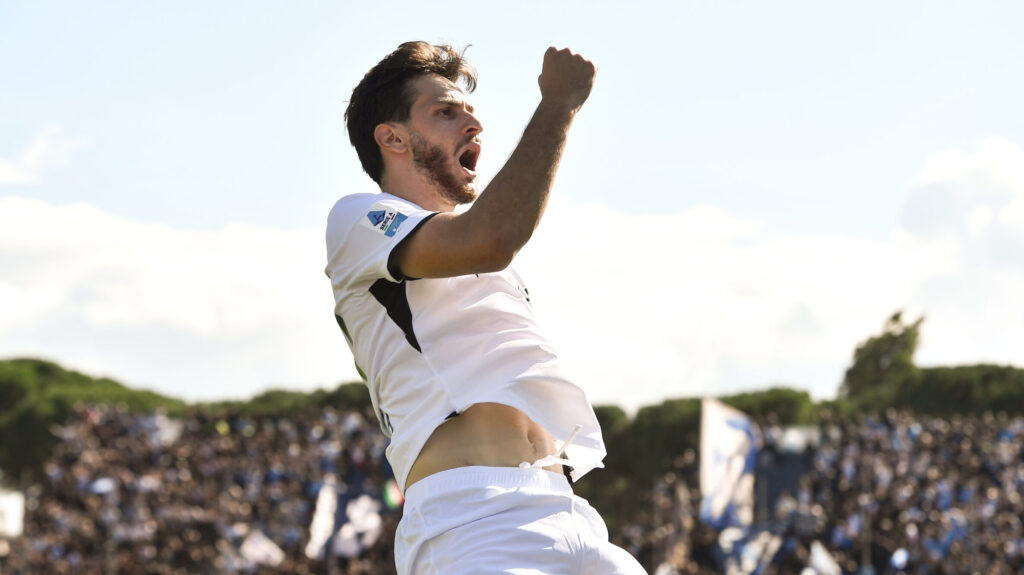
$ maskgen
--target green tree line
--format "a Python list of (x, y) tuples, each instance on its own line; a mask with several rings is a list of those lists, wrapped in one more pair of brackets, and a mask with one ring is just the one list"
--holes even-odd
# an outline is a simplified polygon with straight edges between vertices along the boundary
[(1004, 411), (1011, 414), (1024, 413), (1024, 370), (1015, 367), (986, 364), (924, 368), (917, 367), (913, 359), (919, 340), (923, 317), (910, 321), (904, 320), (902, 312), (896, 312), (886, 321), (881, 334), (869, 338), (857, 346), (840, 388), (836, 405), (845, 410), (875, 412), (891, 407), (911, 410), (917, 413), (933, 415), (945, 415)]

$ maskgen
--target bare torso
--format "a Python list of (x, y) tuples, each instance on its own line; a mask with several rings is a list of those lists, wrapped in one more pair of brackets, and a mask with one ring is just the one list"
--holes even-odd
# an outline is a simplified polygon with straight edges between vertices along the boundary
[[(532, 463), (546, 456), (555, 454), (554, 438), (544, 429), (520, 411), (512, 407), (494, 403), (480, 403), (472, 406), (457, 416), (446, 421), (434, 430), (411, 468), (406, 484), (407, 488), (423, 478), (438, 472), (459, 467), (474, 466), (515, 467), (523, 462)], [(561, 474), (563, 469), (559, 464), (543, 468)]]

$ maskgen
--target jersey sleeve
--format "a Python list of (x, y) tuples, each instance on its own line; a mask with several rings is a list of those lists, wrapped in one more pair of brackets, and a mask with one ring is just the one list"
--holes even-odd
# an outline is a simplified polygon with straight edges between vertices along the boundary
[(336, 203), (329, 216), (326, 235), (328, 262), (326, 272), (337, 289), (363, 281), (374, 281), (381, 278), (397, 283), (410, 278), (405, 277), (395, 262), (393, 256), (395, 249), (421, 225), (436, 214), (399, 198), (384, 194), (360, 194), (344, 197)]

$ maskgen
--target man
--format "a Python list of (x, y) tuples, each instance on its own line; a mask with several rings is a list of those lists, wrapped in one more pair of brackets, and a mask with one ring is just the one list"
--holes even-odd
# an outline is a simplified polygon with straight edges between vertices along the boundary
[[(407, 42), (371, 69), (353, 92), (346, 114), (349, 136), (368, 175), (380, 186), (381, 193), (344, 196), (331, 211), (327, 229), (328, 273), (334, 289), (336, 318), (366, 379), (383, 431), (392, 438), (386, 454), (407, 497), (394, 551), (400, 575), (511, 573), (578, 574), (641, 574), (645, 572), (627, 552), (610, 544), (604, 523), (587, 502), (573, 495), (570, 483), (600, 464), (606, 452), (595, 415), (583, 391), (563, 376), (554, 349), (537, 327), (525, 285), (509, 264), (540, 222), (572, 120), (589, 95), (595, 74), (594, 64), (567, 50), (547, 49), (539, 82), (542, 98), (513, 154), (477, 200), (475, 167), (481, 151), (482, 127), (458, 82), (475, 89), (474, 69), (451, 47)], [(458, 214), (455, 207), (472, 202), (470, 209)]]

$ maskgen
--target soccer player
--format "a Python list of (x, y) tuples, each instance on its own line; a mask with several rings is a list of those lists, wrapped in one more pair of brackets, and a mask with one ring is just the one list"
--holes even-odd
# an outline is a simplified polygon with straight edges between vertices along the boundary
[[(570, 483), (601, 464), (605, 450), (598, 422), (583, 390), (564, 376), (555, 351), (536, 324), (527, 287), (509, 264), (531, 236), (543, 214), (572, 121), (591, 92), (596, 66), (568, 50), (547, 49), (539, 79), (541, 99), (514, 152), (479, 197), (475, 181), (483, 127), (460, 84), (472, 93), (476, 74), (460, 53), (447, 46), (408, 41), (372, 68), (354, 89), (345, 115), (349, 136), (364, 169), (381, 191), (341, 197), (330, 213), (326, 232), (329, 277), (334, 291), (336, 319), (365, 378), (383, 431), (392, 439), (386, 453), (407, 499), (396, 537), (395, 559), (400, 575), (521, 573), (643, 575), (644, 570), (628, 552), (609, 543), (605, 523), (586, 501), (574, 495)], [(472, 206), (458, 214), (454, 208), (470, 202)]]

